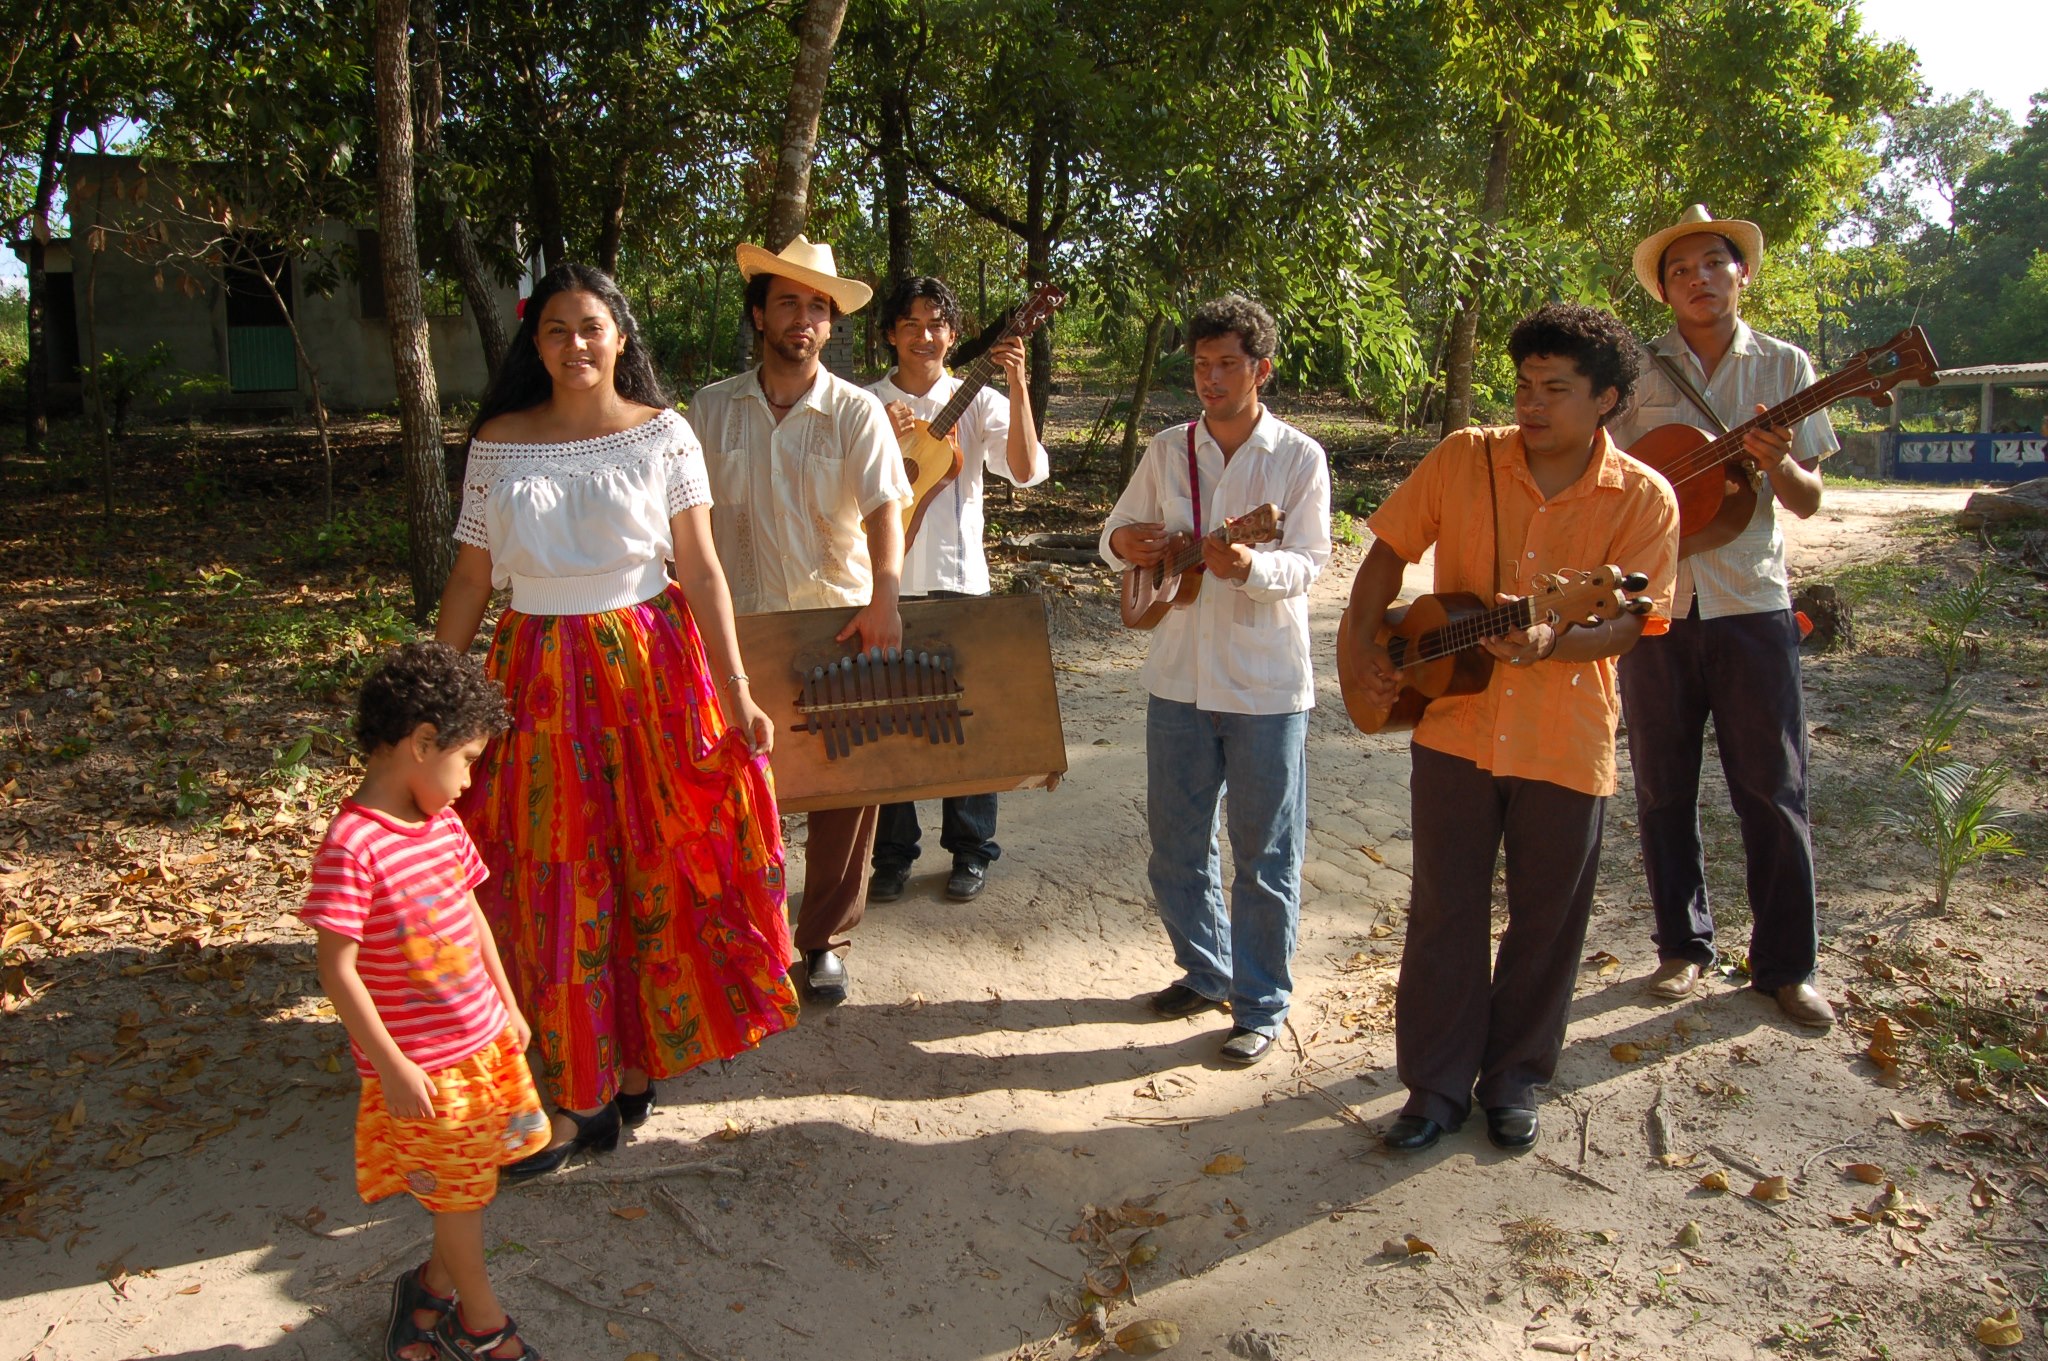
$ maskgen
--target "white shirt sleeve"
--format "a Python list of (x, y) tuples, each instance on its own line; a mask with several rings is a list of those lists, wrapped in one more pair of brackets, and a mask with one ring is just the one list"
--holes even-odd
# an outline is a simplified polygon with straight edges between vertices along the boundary
[(686, 419), (677, 418), (673, 437), (664, 455), (667, 513), (671, 518), (692, 507), (712, 504), (706, 462), (700, 440)]

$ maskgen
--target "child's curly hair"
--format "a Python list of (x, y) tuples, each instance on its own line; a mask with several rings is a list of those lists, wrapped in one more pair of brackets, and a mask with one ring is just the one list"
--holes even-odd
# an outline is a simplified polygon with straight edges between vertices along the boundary
[(503, 731), (509, 723), (503, 692), (471, 658), (440, 642), (423, 641), (406, 644), (394, 650), (363, 684), (359, 695), (355, 731), (358, 742), (366, 753), (405, 741), (423, 722), (435, 725), (437, 745), (444, 750)]

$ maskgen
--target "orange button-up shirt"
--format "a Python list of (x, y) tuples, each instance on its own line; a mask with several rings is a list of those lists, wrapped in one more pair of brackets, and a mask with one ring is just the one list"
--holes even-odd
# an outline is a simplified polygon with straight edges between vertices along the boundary
[[(1462, 430), (1440, 443), (1367, 521), (1371, 532), (1411, 564), (1435, 545), (1434, 591), (1469, 592), (1489, 602), (1499, 553), (1501, 592), (1530, 595), (1537, 576), (1609, 565), (1648, 576), (1655, 610), (1645, 622), (1646, 635), (1667, 630), (1677, 559), (1677, 509), (1671, 488), (1656, 472), (1615, 447), (1602, 430), (1583, 476), (1547, 500), (1530, 474), (1518, 427)], [(1607, 796), (1615, 790), (1615, 737), (1619, 712), (1615, 657), (1583, 662), (1543, 661), (1527, 667), (1496, 666), (1483, 692), (1437, 699), (1425, 711), (1413, 739), (1418, 744), (1468, 760), (1496, 776), (1542, 780), (1588, 794)], [(1498, 540), (1485, 460), (1490, 441), (1497, 498)]]

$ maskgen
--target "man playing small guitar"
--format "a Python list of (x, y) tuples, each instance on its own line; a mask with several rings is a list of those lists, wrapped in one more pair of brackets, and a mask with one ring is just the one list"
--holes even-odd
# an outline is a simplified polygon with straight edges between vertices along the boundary
[[(983, 549), (982, 489), (985, 469), (1026, 488), (1043, 481), (1049, 474), (1048, 456), (1038, 438), (1028, 396), (1024, 341), (1014, 337), (998, 343), (987, 356), (1003, 369), (1008, 385), (1007, 400), (984, 386), (951, 431), (962, 457), (961, 473), (932, 500), (904, 554), (903, 599), (990, 594), (991, 584)], [(880, 329), (897, 354), (897, 367), (869, 388), (884, 404), (900, 437), (920, 420), (929, 421), (951, 400), (961, 381), (946, 371), (945, 359), (959, 333), (963, 313), (953, 291), (935, 277), (905, 277), (881, 307)], [(1001, 855), (995, 835), (997, 795), (983, 794), (943, 799), (941, 846), (953, 859), (945, 893), (955, 900), (972, 899), (984, 888), (988, 864)], [(920, 849), (920, 827), (915, 803), (883, 805), (875, 837), (869, 901), (900, 899)]]
[[(1773, 503), (1803, 519), (1818, 510), (1823, 490), (1817, 462), (1838, 447), (1825, 414), (1814, 414), (1792, 431), (1762, 427), (1747, 433), (1743, 447), (1768, 484), (1732, 541), (1683, 556), (1678, 573), (1671, 631), (1632, 654), (1621, 670), (1640, 834), (1660, 960), (1648, 991), (1664, 1001), (1689, 997), (1715, 959), (1715, 931), (1706, 886), (1698, 809), (1704, 731), (1709, 714), (1743, 842), (1753, 923), (1750, 946), (1751, 983), (1795, 1022), (1822, 1028), (1833, 1022), (1832, 1008), (1812, 984), (1818, 945), (1813, 861), (1807, 812), (1806, 745), (1798, 652), (1800, 637), (1790, 600), (1784, 545)], [(1636, 401), (1611, 426), (1625, 446), (1663, 424), (1735, 425), (1815, 384), (1814, 366), (1798, 347), (1754, 331), (1738, 317), (1741, 296), (1760, 262), (1764, 241), (1755, 223), (1715, 219), (1697, 205), (1678, 222), (1639, 243), (1633, 262), (1639, 284), (1671, 307), (1675, 325), (1655, 342)]]
[[(1349, 653), (1341, 666), (1378, 710), (1394, 706), (1404, 677), (1374, 638), (1409, 566), (1434, 545), (1436, 593), (1467, 592), (1502, 603), (1531, 593), (1539, 579), (1594, 563), (1644, 574), (1652, 608), (1558, 631), (1543, 618), (1483, 641), (1498, 662), (1483, 690), (1440, 697), (1421, 712), (1411, 747), (1412, 900), (1396, 998), (1397, 1063), (1409, 1099), (1381, 1142), (1399, 1151), (1426, 1148), (1462, 1123), (1475, 1099), (1486, 1110), (1489, 1138), (1501, 1149), (1527, 1149), (1537, 1138), (1535, 1091), (1554, 1074), (1593, 896), (1605, 803), (1615, 787), (1615, 658), (1665, 626), (1676, 557), (1677, 507), (1668, 483), (1618, 449), (1602, 425), (1626, 401), (1637, 376), (1636, 343), (1616, 317), (1589, 307), (1552, 303), (1520, 321), (1508, 346), (1517, 369), (1516, 427), (1457, 431), (1431, 451), (1367, 522), (1376, 538), (1354, 581), (1342, 635)], [(1488, 960), (1496, 857), (1505, 842), (1507, 925), (1496, 960)]]
[[(1306, 828), (1306, 732), (1313, 695), (1306, 596), (1330, 553), (1330, 481), (1322, 447), (1269, 412), (1258, 398), (1277, 347), (1276, 323), (1261, 305), (1236, 294), (1200, 306), (1187, 327), (1203, 418), (1155, 434), (1102, 532), (1101, 555), (1115, 569), (1158, 564), (1176, 531), (1200, 535), (1208, 586), (1156, 624), (1146, 662), (1149, 879), (1181, 976), (1149, 1000), (1154, 1014), (1175, 1019), (1228, 1009), (1234, 1022), (1219, 1055), (1227, 1064), (1250, 1065), (1267, 1055), (1289, 1008)], [(1285, 525), (1279, 539), (1252, 545), (1209, 533), (1226, 521), (1271, 504)], [(1218, 876), (1217, 809), (1227, 785), (1229, 834), (1235, 871), (1227, 909)]]

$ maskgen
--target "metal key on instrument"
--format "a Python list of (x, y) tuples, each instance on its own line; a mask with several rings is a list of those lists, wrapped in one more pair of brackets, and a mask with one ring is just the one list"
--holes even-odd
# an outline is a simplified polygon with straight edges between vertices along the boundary
[(861, 707), (855, 711), (857, 730), (864, 733), (871, 740), (879, 740), (880, 733), (874, 708), (874, 690), (872, 670), (868, 653), (863, 651), (854, 655), (854, 661), (857, 695)]
[[(802, 704), (805, 710), (804, 718), (806, 733), (816, 734), (821, 730), (822, 724), (816, 707), (820, 704), (823, 675), (822, 668), (814, 666), (805, 677)], [(828, 752), (831, 745), (827, 742)]]
[(890, 704), (886, 712), (888, 716), (885, 722), (885, 731), (907, 733), (909, 729), (908, 715), (905, 708), (901, 661), (902, 656), (900, 648), (892, 647), (884, 653), (883, 670)]

